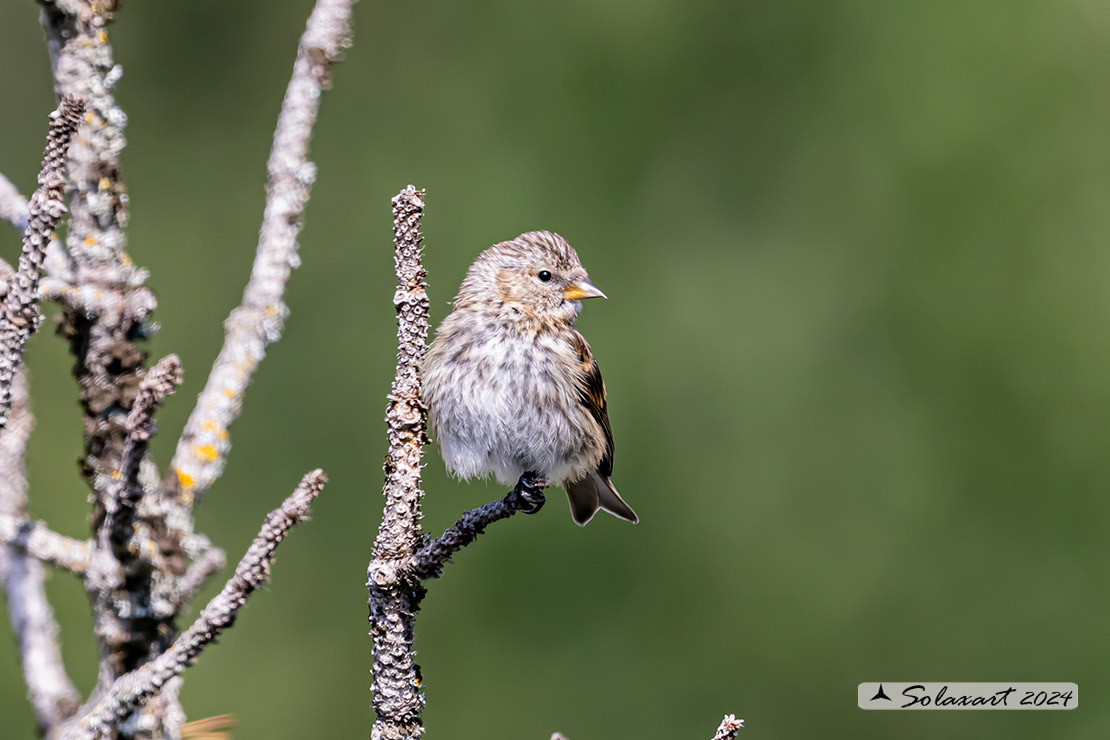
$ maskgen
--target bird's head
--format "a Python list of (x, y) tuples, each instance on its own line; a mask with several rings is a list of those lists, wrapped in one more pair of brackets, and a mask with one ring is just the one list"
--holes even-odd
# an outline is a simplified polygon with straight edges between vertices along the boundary
[(560, 235), (550, 232), (538, 231), (525, 233), (514, 239), (494, 245), (483, 252), (470, 268), (456, 299), (456, 308), (471, 304), (497, 306), (498, 312), (543, 322), (560, 321), (572, 322), (579, 313), (582, 299), (606, 296), (592, 284), (574, 249)]

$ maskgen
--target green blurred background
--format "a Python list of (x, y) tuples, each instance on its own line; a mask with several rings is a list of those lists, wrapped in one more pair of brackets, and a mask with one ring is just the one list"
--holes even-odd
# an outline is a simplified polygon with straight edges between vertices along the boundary
[[(248, 392), (227, 471), (198, 510), (199, 527), (237, 561), (267, 513), (316, 465), (331, 475), (312, 517), (281, 549), (271, 585), (251, 600), (235, 627), (188, 672), (183, 697), (190, 717), (236, 713), (235, 738), (367, 737), (371, 720), (364, 573), (379, 514), (385, 404), (394, 358), (390, 197), (410, 182), (427, 189), (426, 256), (435, 321), (441, 320), (468, 264), (483, 247), (530, 229), (556, 229), (572, 242), (609, 301), (588, 303), (579, 323), (605, 370), (618, 449), (615, 481), (644, 520), (636, 528), (605, 516), (578, 530), (558, 491), (543, 514), (497, 525), (432, 585), (417, 626), (432, 737), (705, 738), (728, 711), (747, 719), (744, 738), (1104, 738), (1110, 736), (1107, 521), (1110, 517), (1110, 249), (1110, 6), (1097, 0), (861, 1), (363, 2), (357, 8), (355, 41), (324, 100), (311, 154), (320, 169), (287, 298), (293, 314)], [(165, 463), (222, 340), (221, 322), (238, 300), (254, 255), (270, 136), (310, 2), (127, 3), (110, 35), (125, 74), (116, 92), (130, 119), (123, 171), (133, 202), (128, 247), (160, 299), (152, 355), (181, 354), (187, 382), (160, 416), (159, 459)], [(30, 453), (33, 513), (73, 536), (86, 531), (88, 507), (76, 470), (81, 428), (66, 349), (47, 326), (28, 349), (38, 427)], [(0, 37), (0, 169), (29, 194), (54, 98), (35, 3), (4, 0)], [(1085, 701), (1073, 712), (862, 712), (854, 706), (857, 682), (877, 680), (1078, 681)], [(73, 579), (58, 574), (49, 582), (72, 675), (86, 691), (96, 675), (86, 598)], [(501, 488), (451, 481), (429, 448), (425, 526), (434, 533)], [(0, 709), (6, 737), (30, 737), (33, 726), (5, 619), (0, 634)], [(18, 235), (0, 228), (2, 255), (15, 259)]]

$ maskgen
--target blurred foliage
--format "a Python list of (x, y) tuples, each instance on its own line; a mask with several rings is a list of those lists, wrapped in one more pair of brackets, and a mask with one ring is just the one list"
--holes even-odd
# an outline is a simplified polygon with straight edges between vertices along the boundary
[[(432, 737), (706, 738), (726, 711), (747, 718), (744, 737), (1103, 738), (1110, 734), (1106, 695), (1110, 412), (1110, 207), (1110, 6), (1093, 0), (952, 2), (627, 0), (551, 3), (486, 2), (360, 3), (354, 44), (325, 99), (311, 154), (320, 169), (288, 298), (293, 314), (246, 398), (227, 472), (199, 508), (199, 527), (237, 561), (265, 515), (316, 465), (332, 477), (311, 520), (281, 550), (271, 586), (251, 600), (235, 628), (189, 672), (183, 696), (190, 717), (235, 712), (237, 738), (366, 737), (371, 719), (364, 572), (379, 515), (384, 407), (394, 356), (389, 198), (408, 182), (427, 188), (426, 245), (435, 320), (441, 319), (469, 261), (488, 244), (540, 227), (567, 235), (610, 300), (587, 304), (580, 323), (605, 371), (618, 450), (615, 481), (644, 520), (637, 528), (606, 517), (579, 531), (558, 494), (543, 514), (496, 526), (433, 584), (417, 627)], [(256, 245), (270, 135), (310, 2), (197, 3), (128, 3), (110, 33), (125, 75), (116, 92), (131, 121), (123, 171), (133, 200), (129, 248), (161, 300), (152, 354), (181, 354), (187, 383), (160, 416), (159, 460), (166, 461), (222, 339), (221, 321), (238, 300)], [(75, 468), (81, 426), (64, 346), (46, 327), (28, 351), (38, 425), (30, 456), (34, 513), (70, 535), (86, 530), (87, 508)], [(0, 35), (0, 170), (30, 192), (53, 98), (34, 2), (5, 0)], [(1078, 681), (1088, 699), (1073, 713), (863, 713), (853, 705), (857, 682), (876, 680)], [(62, 574), (50, 581), (70, 668), (84, 690), (95, 680), (86, 597)], [(426, 526), (433, 533), (500, 490), (450, 481), (430, 448)], [(0, 638), (0, 707), (6, 737), (29, 737), (33, 728), (9, 635)], [(2, 255), (14, 260), (19, 238), (0, 229)]]

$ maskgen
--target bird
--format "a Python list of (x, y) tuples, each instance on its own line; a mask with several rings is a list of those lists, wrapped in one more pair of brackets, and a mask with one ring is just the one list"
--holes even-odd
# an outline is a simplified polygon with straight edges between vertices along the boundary
[(566, 490), (573, 522), (584, 527), (599, 509), (635, 524), (640, 519), (612, 484), (614, 445), (602, 375), (587, 341), (574, 327), (584, 299), (607, 297), (590, 280), (575, 250), (561, 235), (547, 231), (532, 231), (485, 249), (470, 266), (453, 302), (453, 309), (437, 329), (422, 364), (423, 398), (429, 412), (432, 433), (448, 471), (462, 479), (493, 477), (507, 486), (534, 476)]

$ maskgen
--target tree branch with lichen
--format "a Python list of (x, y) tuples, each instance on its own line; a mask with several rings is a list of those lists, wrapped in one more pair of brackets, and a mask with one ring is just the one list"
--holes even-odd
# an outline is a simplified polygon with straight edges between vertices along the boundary
[[(80, 704), (80, 697), (65, 669), (58, 637), (59, 629), (45, 592), (45, 574), (41, 563), (16, 544), (0, 544), (0, 585), (5, 593), (9, 616), (19, 655), (24, 680), (40, 733), (71, 716)], [(16, 374), (13, 388), (11, 414), (8, 426), (0, 431), (0, 517), (19, 521), (26, 519), (27, 481), (25, 466), (26, 445), (34, 422), (29, 408), (25, 369)]]
[(196, 660), (200, 653), (234, 622), (239, 610), (268, 577), (276, 549), (295, 525), (307, 519), (308, 508), (324, 487), (327, 479), (322, 470), (315, 470), (304, 477), (297, 488), (280, 507), (269, 514), (259, 533), (239, 563), (233, 576), (201, 612), (195, 622), (173, 642), (172, 646), (149, 662), (116, 680), (55, 734), (56, 740), (92, 740), (108, 733), (121, 720), (152, 697), (171, 679), (179, 675)]
[[(74, 731), (150, 740), (179, 737), (185, 716), (178, 702), (181, 671), (210, 640), (233, 621), (236, 609), (267, 572), (272, 549), (288, 529), (272, 515), (254, 547), (224, 590), (176, 642), (177, 620), (205, 581), (224, 565), (224, 553), (194, 530), (192, 502), (182, 506), (176, 490), (164, 491), (163, 480), (182, 481), (176, 472), (160, 473), (150, 449), (157, 409), (181, 381), (181, 363), (173, 354), (147, 370), (143, 343), (155, 327), (149, 320), (157, 300), (144, 285), (147, 275), (126, 253), (127, 196), (119, 166), (127, 118), (112, 95), (122, 70), (114, 61), (107, 30), (120, 6), (115, 0), (38, 0), (61, 111), (54, 114), (40, 188), (28, 202), (5, 177), (0, 177), (0, 218), (27, 230), (18, 271), (0, 260), (0, 427), (9, 395), (21, 392), (19, 365), (26, 339), (38, 324), (37, 300), (56, 299), (63, 308), (59, 334), (69, 341), (84, 419), (82, 473), (93, 494), (93, 537), (86, 541), (69, 538), (27, 518), (23, 459), (30, 416), (22, 399), (13, 406), (12, 430), (0, 430), (0, 567), (29, 692), (41, 733), (53, 739)], [(349, 43), (353, 0), (318, 0), (301, 40), (294, 72), (276, 129), (259, 257), (244, 302), (262, 310), (261, 337), (267, 345), (281, 335), (269, 318), (286, 310), (279, 300), (289, 269), (296, 262), (296, 241), (313, 172), (304, 155), (330, 67)], [(78, 574), (90, 599), (99, 651), (97, 687), (78, 720), (70, 720), (80, 701), (62, 666), (55, 624), (43, 591), (43, 562)], [(290, 526), (303, 518), (303, 509), (324, 483), (320, 471), (310, 474), (284, 508)], [(70, 192), (65, 246), (55, 240), (54, 228), (66, 208), (62, 192)], [(205, 480), (206, 488), (220, 473), (223, 460)]]
[(267, 166), (267, 196), (254, 264), (240, 304), (225, 321), (226, 338), (180, 439), (164, 485), (168, 496), (189, 507), (221, 474), (230, 445), (228, 430), (241, 411), (243, 395), (268, 346), (280, 338), (288, 309), (282, 299), (292, 269), (299, 265), (297, 242), (316, 169), (306, 156), (323, 91), (329, 86), (331, 68), (351, 42), (351, 14), (356, 0), (318, 0), (302, 35), (292, 75), (282, 105)]

